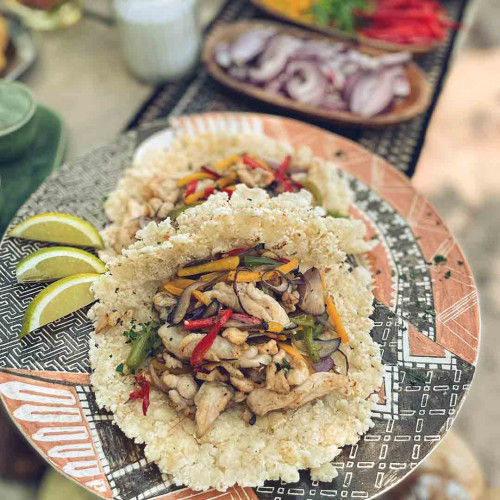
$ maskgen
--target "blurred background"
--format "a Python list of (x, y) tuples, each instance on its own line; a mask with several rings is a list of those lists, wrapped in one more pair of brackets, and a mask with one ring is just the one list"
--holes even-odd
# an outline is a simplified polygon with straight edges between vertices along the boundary
[[(449, 443), (446, 453), (465, 463), (464, 475), (474, 470), (470, 480), (480, 484), (483, 479), (488, 485), (487, 489), (478, 486), (478, 498), (500, 498), (500, 401), (500, 354), (497, 329), (500, 322), (500, 168), (500, 0), (472, 0), (469, 5), (453, 63), (431, 122), (413, 182), (434, 204), (459, 240), (473, 269), (480, 295), (482, 322), (480, 359), (473, 387), (454, 425), (454, 432), (459, 438)], [(67, 125), (69, 136), (66, 158), (70, 159), (94, 146), (105, 143), (119, 133), (151, 92), (153, 87), (134, 78), (124, 69), (119, 53), (118, 33), (112, 19), (109, 0), (87, 0), (83, 5), (83, 16), (75, 25), (61, 31), (35, 33), (39, 53), (37, 64), (21, 78), (33, 91), (38, 101), (59, 112)], [(0, 499), (16, 500), (73, 498), (91, 497), (54, 473), (47, 474), (47, 466), (23, 439), (1, 408), (0, 413)], [(202, 23), (207, 24), (222, 4), (221, 0), (201, 0)], [(398, 492), (394, 498), (404, 498), (404, 493)], [(87, 106), (89, 95), (95, 104)], [(432, 496), (432, 498), (452, 498), (447, 496)]]

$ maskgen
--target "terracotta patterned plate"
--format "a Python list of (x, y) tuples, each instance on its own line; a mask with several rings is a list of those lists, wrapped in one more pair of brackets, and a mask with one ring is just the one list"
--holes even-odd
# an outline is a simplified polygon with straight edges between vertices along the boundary
[[(25, 307), (43, 285), (17, 285), (13, 274), (17, 261), (43, 244), (6, 238), (0, 245), (0, 395), (11, 417), (26, 437), (53, 466), (101, 497), (127, 500), (157, 498), (191, 498), (284, 499), (373, 498), (403, 479), (439, 442), (450, 428), (472, 381), (478, 351), (479, 333), (478, 297), (471, 271), (458, 245), (432, 206), (415, 191), (407, 179), (384, 161), (353, 142), (292, 119), (254, 114), (213, 113), (176, 118), (168, 131), (164, 122), (131, 132), (65, 166), (42, 185), (16, 215), (14, 222), (43, 211), (62, 211), (77, 214), (101, 227), (105, 222), (102, 207), (103, 199), (135, 156), (152, 147), (167, 147), (176, 134), (223, 130), (262, 132), (274, 138), (312, 147), (315, 154), (339, 162), (355, 194), (352, 215), (365, 221), (370, 237), (377, 237), (381, 243), (365, 258), (376, 282), (373, 338), (380, 344), (385, 365), (385, 378), (374, 413), (375, 426), (354, 446), (345, 448), (335, 463), (340, 475), (331, 483), (313, 483), (305, 472), (297, 484), (267, 483), (261, 488), (232, 488), (225, 493), (213, 491), (199, 493), (167, 485), (155, 465), (146, 461), (141, 447), (129, 441), (113, 423), (111, 415), (97, 408), (89, 383), (88, 340), (91, 326), (83, 310), (68, 316), (19, 341), (18, 336)], [(447, 261), (429, 265), (438, 254)]]

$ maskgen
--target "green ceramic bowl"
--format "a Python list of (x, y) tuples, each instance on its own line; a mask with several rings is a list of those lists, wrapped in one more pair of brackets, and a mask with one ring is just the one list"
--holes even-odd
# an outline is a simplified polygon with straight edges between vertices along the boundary
[(19, 83), (2, 80), (0, 82), (0, 162), (8, 162), (17, 158), (27, 151), (34, 140), (36, 132), (36, 113), (37, 106), (32, 94), (27, 87)]

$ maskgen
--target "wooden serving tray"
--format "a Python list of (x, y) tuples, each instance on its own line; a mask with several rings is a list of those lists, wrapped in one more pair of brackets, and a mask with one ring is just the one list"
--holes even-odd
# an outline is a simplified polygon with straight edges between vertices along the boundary
[[(309, 39), (322, 39), (328, 41), (333, 41), (322, 35), (309, 32), (303, 29), (266, 21), (245, 21), (220, 25), (211, 32), (206, 41), (203, 52), (203, 60), (209, 73), (222, 84), (236, 91), (278, 107), (288, 110), (306, 117), (324, 121), (351, 125), (355, 126), (378, 127), (396, 124), (410, 119), (425, 111), (430, 103), (430, 86), (424, 74), (414, 62), (407, 65), (406, 74), (411, 86), (410, 95), (403, 101), (395, 105), (393, 109), (389, 112), (369, 118), (362, 117), (347, 111), (331, 110), (300, 103), (284, 96), (277, 96), (249, 83), (242, 82), (231, 76), (217, 64), (214, 58), (215, 47), (222, 42), (234, 42), (243, 32), (258, 26), (273, 27), (278, 32)], [(358, 46), (359, 51), (372, 55), (379, 55), (386, 52), (372, 47)]]

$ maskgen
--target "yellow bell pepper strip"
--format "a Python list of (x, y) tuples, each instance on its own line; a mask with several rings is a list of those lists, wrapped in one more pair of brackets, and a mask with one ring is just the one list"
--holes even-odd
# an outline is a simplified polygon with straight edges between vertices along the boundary
[(236, 277), (236, 282), (244, 283), (251, 282), (257, 282), (261, 280), (262, 276), (262, 272), (243, 271), (239, 271), (236, 276), (236, 271), (232, 271), (227, 274), (226, 281), (234, 281)]
[(218, 274), (219, 276), (219, 272), (213, 272), (206, 274), (203, 275), (198, 279), (204, 282), (208, 282), (215, 278)]
[(183, 290), (193, 283), (195, 283), (195, 280), (187, 279), (182, 279), (181, 278), (170, 281), (163, 285), (165, 289), (166, 285), (170, 285), (176, 288)]
[(187, 205), (191, 205), (197, 202), (202, 199), (206, 198), (211, 194), (213, 193), (214, 189), (210, 187), (206, 187), (208, 188), (202, 189), (190, 195), (185, 198), (185, 202)]
[(227, 186), (232, 184), (237, 178), (237, 174), (233, 171), (232, 170), (229, 174), (221, 178), (216, 182), (216, 186), (220, 187), (218, 188), (223, 188)]
[(263, 334), (269, 338), (276, 340), (284, 341), (288, 338), (284, 335), (281, 335), (273, 333), (267, 332), (266, 332)]
[(190, 276), (212, 272), (221, 271), (228, 271), (237, 269), (237, 268), (241, 259), (237, 256), (231, 257), (224, 258), (199, 265), (184, 268), (178, 271), (178, 276), (183, 277)]
[(198, 180), (209, 179), (213, 179), (213, 176), (205, 172), (195, 172), (197, 173), (190, 174), (182, 178), (177, 181), (177, 186), (180, 187), (184, 186), (195, 180), (198, 181)]
[(220, 170), (221, 171), (226, 169), (232, 165), (240, 161), (241, 157), (238, 155), (233, 155), (231, 156), (226, 158), (216, 163), (215, 164), (214, 166), (216, 170)]
[(162, 363), (156, 359), (152, 359), (151, 363), (155, 369), (155, 370), (160, 372), (162, 373), (168, 370), (166, 364)]
[(164, 290), (175, 296), (179, 296), (182, 295), (183, 291), (183, 289), (173, 285), (169, 283), (163, 285)]
[(268, 327), (266, 330), (266, 331), (276, 333), (280, 333), (283, 331), (284, 327), (280, 323), (271, 321), (269, 322), (268, 323)]
[(194, 290), (192, 293), (193, 296), (200, 302), (207, 306), (209, 305), (211, 301), (208, 298), (204, 293), (198, 290)]
[(278, 345), (279, 347), (292, 356), (296, 357), (300, 359), (305, 362), (307, 366), (310, 373), (315, 373), (315, 371), (310, 362), (296, 349), (292, 346), (288, 344), (279, 342)]
[[(242, 271), (238, 272), (236, 279), (237, 282), (256, 282), (260, 281), (265, 274), (266, 279), (271, 279), (276, 275), (275, 271), (280, 271), (285, 274), (286, 274), (298, 267), (299, 263), (297, 259), (292, 259), (287, 263), (279, 266), (274, 270), (263, 272)], [(236, 272), (231, 271), (228, 275), (226, 279), (229, 281), (234, 281)]]
[(330, 322), (337, 332), (338, 333), (342, 343), (348, 343), (348, 337), (341, 320), (340, 316), (338, 312), (331, 296), (327, 296), (325, 303), (326, 303), (326, 307)]

